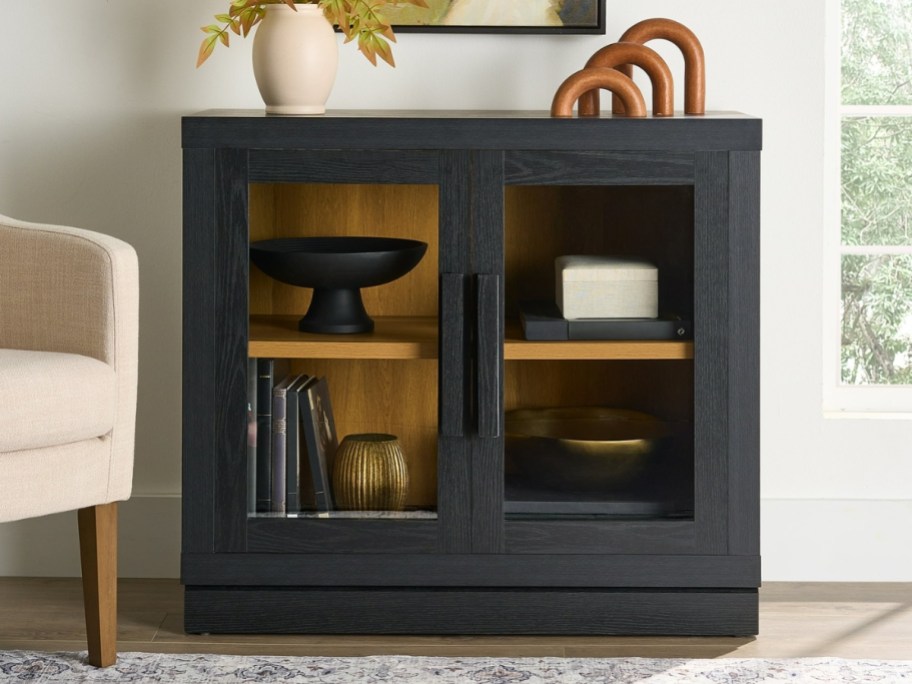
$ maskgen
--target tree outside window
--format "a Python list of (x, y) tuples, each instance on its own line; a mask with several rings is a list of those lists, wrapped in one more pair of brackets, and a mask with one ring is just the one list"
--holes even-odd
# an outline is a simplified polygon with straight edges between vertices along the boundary
[(842, 203), (841, 242), (842, 299), (841, 380), (846, 385), (912, 385), (912, 0), (842, 0), (841, 177)]

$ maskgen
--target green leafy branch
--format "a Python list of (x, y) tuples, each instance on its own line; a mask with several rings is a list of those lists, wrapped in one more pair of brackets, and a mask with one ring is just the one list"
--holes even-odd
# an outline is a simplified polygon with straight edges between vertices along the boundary
[(386, 7), (408, 4), (423, 8), (429, 8), (425, 0), (231, 0), (228, 13), (215, 14), (216, 23), (201, 28), (206, 35), (201, 44), (197, 61), (197, 68), (211, 56), (217, 44), (230, 45), (230, 32), (245, 38), (254, 26), (265, 17), (265, 5), (283, 3), (296, 10), (295, 4), (318, 4), (328, 20), (339, 27), (345, 37), (345, 44), (357, 38), (359, 50), (376, 67), (378, 57), (395, 67), (390, 41), (397, 42), (394, 33), (383, 12)]

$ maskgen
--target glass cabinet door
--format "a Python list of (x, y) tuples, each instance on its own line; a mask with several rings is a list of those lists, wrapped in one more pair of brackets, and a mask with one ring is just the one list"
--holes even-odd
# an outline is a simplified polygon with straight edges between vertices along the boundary
[(693, 520), (693, 187), (512, 186), (506, 192), (505, 247), (506, 322), (504, 355), (505, 469), (504, 513), (507, 520)]
[[(429, 552), (437, 549), (438, 489), (438, 188), (437, 184), (252, 182), (248, 194), (249, 242), (252, 256), (248, 268), (248, 319), (245, 492), (245, 551), (352, 552)], [(416, 266), (393, 266), (407, 272), (379, 285), (375, 282), (353, 291), (361, 297), (370, 329), (352, 333), (332, 332), (338, 321), (320, 319), (311, 307), (316, 288), (288, 284), (288, 275), (269, 273), (271, 262), (256, 263), (263, 250), (291, 251), (302, 248), (329, 251), (337, 260), (340, 253), (359, 252), (364, 261), (351, 267), (351, 277), (364, 279), (364, 269), (375, 268), (378, 253), (413, 248), (417, 241), (427, 246)], [(326, 288), (346, 289), (333, 273)], [(373, 242), (359, 245), (344, 240), (366, 237)], [(303, 244), (298, 238), (321, 239)], [(400, 255), (386, 254), (394, 262)]]
[[(324, 323), (330, 332), (302, 332), (298, 325), (307, 312), (311, 326), (322, 325), (310, 309), (315, 289), (282, 283), (252, 262), (249, 277), (250, 358), (274, 367), (274, 386), (286, 396), (286, 405), (299, 401), (298, 425), (282, 424), (287, 445), (294, 446), (287, 428), (301, 427), (299, 443), (300, 473), (297, 505), (289, 506), (290, 497), (280, 497), (269, 507), (256, 506), (249, 511), (254, 517), (274, 512), (291, 517), (428, 519), (436, 517), (437, 499), (436, 458), (437, 444), (437, 187), (430, 185), (255, 184), (250, 187), (251, 248), (276, 244), (288, 250), (303, 249), (354, 255), (361, 249), (362, 265), (352, 262), (352, 280), (379, 278), (362, 272), (377, 263), (382, 252), (393, 262), (400, 246), (411, 250), (413, 243), (375, 242), (360, 244), (337, 239), (368, 237), (423, 242), (428, 248), (415, 267), (390, 282), (358, 290), (373, 329), (356, 333), (333, 333), (334, 320)], [(323, 441), (317, 445), (310, 437), (314, 424), (323, 430)], [(322, 379), (322, 391), (314, 391), (305, 378)], [(332, 482), (332, 469), (341, 462), (346, 471)], [(324, 242), (292, 242), (297, 238), (329, 238)], [(330, 480), (314, 482), (323, 470)], [(335, 274), (325, 274), (326, 282), (336, 282)], [(284, 238), (288, 243), (268, 242)], [(316, 444), (320, 453), (310, 453)]]

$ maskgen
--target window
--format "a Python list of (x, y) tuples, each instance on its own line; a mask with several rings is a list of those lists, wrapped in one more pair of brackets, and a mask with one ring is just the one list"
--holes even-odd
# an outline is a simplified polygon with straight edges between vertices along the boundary
[(893, 389), (898, 391), (855, 393), (856, 398), (842, 408), (877, 410), (912, 410), (912, 225), (912, 0), (842, 0), (841, 29), (841, 80), (839, 110), (839, 126), (841, 221), (837, 253), (841, 285), (838, 373), (837, 385), (843, 388)]

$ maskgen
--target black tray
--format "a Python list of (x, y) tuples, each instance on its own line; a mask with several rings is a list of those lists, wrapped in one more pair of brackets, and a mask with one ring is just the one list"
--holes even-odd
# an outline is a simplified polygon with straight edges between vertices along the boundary
[(525, 302), (520, 304), (520, 319), (525, 339), (539, 341), (584, 340), (673, 340), (692, 339), (693, 335), (692, 323), (675, 316), (666, 315), (658, 318), (617, 318), (568, 320), (562, 317), (555, 302)]

